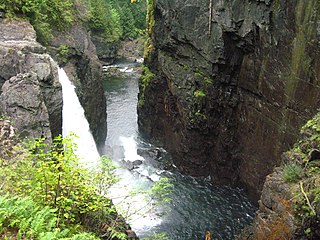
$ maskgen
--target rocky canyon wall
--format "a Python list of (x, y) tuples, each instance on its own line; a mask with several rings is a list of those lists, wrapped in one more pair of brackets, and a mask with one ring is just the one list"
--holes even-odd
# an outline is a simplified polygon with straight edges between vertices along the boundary
[(45, 52), (45, 48), (36, 42), (36, 34), (32, 26), (27, 21), (5, 20), (0, 23), (0, 95), (0, 114), (10, 118), (17, 129), (21, 137), (36, 138), (45, 137), (50, 141), (52, 137), (61, 133), (62, 125), (62, 118), (61, 114), (62, 108), (62, 97), (61, 86), (58, 79), (57, 64)]
[(156, 0), (149, 3), (149, 39), (147, 47), (146, 62), (149, 70), (145, 69), (145, 73), (140, 82), (139, 105), (138, 109), (140, 129), (153, 138), (161, 141), (173, 155), (177, 165), (184, 173), (196, 176), (210, 176), (214, 182), (240, 185), (245, 188), (251, 197), (258, 200), (265, 178), (279, 162), (281, 152), (290, 147), (295, 140), (302, 124), (316, 112), (320, 102), (320, 2), (316, 0), (242, 0), (182, 1)]
[(0, 26), (0, 49), (1, 53), (0, 58), (0, 90), (0, 113), (11, 118), (13, 124), (18, 130), (22, 137), (29, 137), (34, 138), (45, 137), (49, 139), (62, 133), (62, 92), (58, 77), (57, 65), (51, 58), (48, 53), (55, 59), (60, 61), (60, 65), (64, 67), (70, 79), (74, 84), (81, 103), (85, 110), (85, 114), (88, 120), (90, 128), (97, 143), (103, 143), (105, 139), (107, 130), (106, 123), (106, 102), (104, 92), (102, 86), (102, 67), (98, 60), (95, 47), (92, 42), (88, 30), (79, 22), (75, 24), (68, 30), (61, 32), (55, 32), (52, 40), (50, 46), (44, 47), (36, 41), (36, 33), (29, 22), (21, 20), (17, 20), (1, 19)]

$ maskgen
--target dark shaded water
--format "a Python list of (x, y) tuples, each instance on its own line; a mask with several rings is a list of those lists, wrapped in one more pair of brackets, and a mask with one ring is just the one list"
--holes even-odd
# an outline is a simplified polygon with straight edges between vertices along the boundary
[[(138, 131), (136, 110), (138, 89), (138, 80), (139, 74), (134, 71), (126, 74), (121, 78), (105, 79), (104, 85), (107, 98), (108, 114), (108, 137), (103, 152), (112, 157), (114, 161), (126, 166), (138, 159), (143, 163), (137, 168), (130, 171), (124, 168), (119, 169), (118, 173), (122, 179), (119, 184), (111, 191), (117, 205), (117, 199), (120, 206), (126, 199), (128, 204), (121, 207), (127, 209), (122, 213), (127, 217), (132, 227), (140, 237), (155, 233), (167, 233), (168, 239), (177, 240), (192, 240), (203, 239), (205, 230), (210, 229), (214, 239), (233, 239), (242, 227), (252, 221), (255, 209), (250, 203), (241, 190), (214, 186), (204, 179), (197, 179), (182, 175), (173, 168), (169, 171), (163, 169), (164, 162), (170, 162), (170, 157), (165, 150), (150, 144), (140, 136)], [(171, 196), (172, 202), (156, 208), (141, 196), (123, 197), (127, 192), (135, 188), (149, 189), (158, 179), (164, 176), (171, 178), (174, 186)], [(123, 63), (117, 66), (123, 70), (125, 66), (130, 71), (134, 64)], [(137, 209), (147, 210), (141, 214)], [(160, 158), (156, 153), (161, 152)]]

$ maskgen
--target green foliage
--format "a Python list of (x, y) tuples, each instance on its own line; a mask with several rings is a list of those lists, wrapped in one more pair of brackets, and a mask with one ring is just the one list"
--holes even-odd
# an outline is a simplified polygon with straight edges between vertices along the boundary
[(57, 210), (47, 206), (43, 207), (41, 205), (37, 204), (28, 197), (21, 198), (16, 196), (4, 195), (6, 196), (0, 196), (0, 234), (4, 239), (9, 238), (14, 231), (18, 239), (59, 239), (93, 240), (98, 239), (94, 234), (90, 233), (82, 232), (80, 226), (76, 225), (72, 225), (68, 228), (61, 229), (56, 226), (57, 220)]
[(108, 42), (118, 41), (122, 35), (122, 28), (120, 22), (120, 18), (118, 12), (109, 5), (107, 4), (106, 0), (90, 0), (90, 21), (89, 19), (90, 28), (97, 34), (99, 34)]
[(59, 60), (59, 62), (63, 64), (67, 62), (68, 61), (69, 47), (66, 45), (62, 45), (56, 50), (58, 51), (57, 56)]
[(75, 18), (74, 4), (73, 0), (57, 0), (53, 1), (33, 0), (0, 0), (0, 9), (6, 12), (7, 16), (12, 17), (23, 17), (29, 20), (37, 31), (37, 36), (39, 41), (45, 44), (49, 42), (52, 35), (52, 30), (55, 29), (60, 30), (64, 29), (72, 24)]
[(289, 162), (284, 165), (283, 178), (286, 182), (297, 182), (303, 175), (304, 171), (302, 167), (298, 164), (295, 162)]
[(147, 0), (147, 18), (146, 16), (147, 22), (147, 39), (145, 43), (144, 52), (144, 58), (147, 59), (151, 56), (151, 54), (154, 50), (153, 42), (152, 37), (154, 27), (155, 23), (154, 14), (154, 0)]
[(138, 107), (140, 107), (140, 108), (144, 105), (145, 97), (145, 92), (147, 88), (148, 87), (150, 82), (155, 76), (155, 75), (145, 64), (143, 67), (143, 71), (140, 77), (139, 84), (139, 89), (140, 91), (139, 96)]
[(149, 194), (151, 197), (153, 199), (162, 204), (163, 203), (168, 203), (172, 200), (170, 196), (172, 192), (173, 188), (173, 184), (169, 182), (172, 180), (169, 178), (163, 178), (165, 177), (161, 178), (154, 184), (149, 192)]
[(65, 30), (73, 24), (75, 20), (80, 20), (84, 22), (88, 22), (92, 31), (104, 38), (106, 42), (112, 42), (127, 38), (135, 38), (139, 36), (143, 33), (146, 26), (145, 22), (146, 10), (146, 1), (139, 1), (133, 4), (126, 0), (56, 0), (52, 1), (40, 0), (0, 0), (0, 10), (5, 11), (7, 17), (15, 18), (20, 17), (28, 19), (34, 27), (37, 33), (38, 40), (45, 45), (49, 44), (52, 37), (53, 30)]
[(44, 139), (39, 139), (32, 142), (26, 142), (23, 156), (16, 160), (14, 163), (2, 161), (0, 173), (4, 190), (22, 196), (29, 196), (37, 203), (41, 205), (57, 209), (58, 225), (82, 221), (84, 215), (90, 212), (106, 211), (107, 213), (114, 212), (109, 200), (98, 193), (102, 193), (102, 189), (106, 189), (118, 180), (113, 176), (114, 167), (107, 158), (102, 158), (101, 168), (95, 169), (91, 171), (80, 164), (78, 159), (74, 152), (76, 147), (71, 138), (65, 138), (57, 137), (50, 146), (44, 142)]
[(134, 4), (130, 3), (130, 1), (122, 0), (90, 0), (90, 17), (89, 24), (90, 22), (90, 27), (95, 33), (100, 35), (108, 42), (112, 42), (117, 41), (120, 39), (132, 38), (136, 38), (142, 34), (145, 28), (145, 21), (146, 9), (144, 1), (140, 1)]
[[(301, 221), (303, 230), (308, 238), (313, 239), (315, 231), (320, 227), (319, 209), (320, 203), (320, 164), (319, 160), (315, 159), (310, 160), (310, 153), (316, 149), (320, 150), (320, 114), (317, 114), (314, 118), (309, 121), (302, 127), (301, 134), (301, 139), (292, 150), (288, 151), (285, 156), (286, 156), (293, 166), (284, 166), (284, 177), (287, 175), (288, 182), (296, 182), (300, 179), (299, 183), (300, 185), (296, 194), (295, 201), (295, 213)], [(304, 164), (303, 173), (301, 175), (301, 164)], [(300, 162), (299, 167), (294, 166), (295, 162)]]
[(204, 91), (204, 90), (201, 89), (199, 90), (194, 91), (194, 96), (197, 97), (205, 97), (206, 95)]
[(118, 14), (119, 18), (119, 22), (123, 32), (122, 33), (121, 39), (132, 38), (136, 38), (141, 35), (142, 35), (146, 26), (146, 1), (139, 1), (134, 3), (130, 3), (130, 1), (126, 0), (105, 0)]

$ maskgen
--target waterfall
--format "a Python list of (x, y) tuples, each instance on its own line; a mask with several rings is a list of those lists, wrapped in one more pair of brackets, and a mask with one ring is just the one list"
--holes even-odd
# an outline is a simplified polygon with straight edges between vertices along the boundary
[[(139, 230), (149, 228), (160, 224), (161, 220), (156, 215), (155, 210), (151, 211), (153, 207), (150, 203), (146, 201), (146, 197), (144, 193), (140, 194), (135, 194), (129, 197), (129, 192), (140, 189), (142, 185), (149, 185), (152, 183), (147, 178), (134, 176), (131, 172), (126, 169), (120, 168), (117, 171), (118, 176), (121, 176), (121, 180), (108, 190), (109, 196), (113, 201), (116, 206), (118, 212), (122, 214), (135, 230)], [(73, 140), (78, 145), (77, 154), (81, 161), (90, 167), (94, 167), (98, 166), (99, 153), (98, 152), (82, 107), (75, 92), (75, 86), (71, 83), (63, 68), (58, 68), (59, 80), (62, 86), (63, 102), (63, 137), (73, 133), (78, 137)], [(133, 136), (129, 137), (124, 137), (124, 136), (119, 139), (123, 144), (125, 159), (127, 161), (144, 160), (144, 158), (137, 154), (137, 147), (136, 142)], [(148, 177), (148, 171), (144, 168), (144, 174)]]
[(128, 137), (120, 136), (119, 138), (122, 143), (122, 145), (124, 149), (124, 160), (128, 161), (143, 160), (144, 160), (144, 158), (137, 154), (137, 144), (134, 138), (134, 136)]
[(90, 130), (88, 122), (84, 114), (84, 111), (80, 103), (75, 91), (75, 87), (70, 81), (64, 70), (61, 68), (58, 69), (59, 80), (62, 86), (63, 102), (63, 111), (62, 115), (63, 123), (63, 138), (72, 133), (76, 135), (74, 141), (78, 147), (76, 151), (77, 155), (80, 159), (80, 161), (89, 165), (90, 166), (96, 165), (97, 161), (100, 157), (100, 156), (97, 150), (96, 145)]

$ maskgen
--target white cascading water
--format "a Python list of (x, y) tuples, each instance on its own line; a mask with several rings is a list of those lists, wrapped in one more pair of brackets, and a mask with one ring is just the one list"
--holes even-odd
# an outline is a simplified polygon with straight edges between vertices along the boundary
[(73, 133), (77, 136), (74, 140), (78, 147), (77, 151), (77, 155), (80, 159), (80, 161), (90, 166), (95, 166), (99, 160), (100, 156), (97, 150), (95, 142), (91, 133), (87, 119), (85, 118), (84, 111), (80, 103), (75, 91), (75, 87), (70, 81), (64, 70), (61, 68), (58, 68), (59, 80), (62, 86), (63, 102), (63, 112), (62, 116), (63, 122), (63, 138)]
[[(89, 167), (93, 168), (98, 166), (98, 160), (100, 157), (86, 118), (83, 109), (75, 92), (75, 86), (71, 83), (63, 68), (58, 68), (59, 80), (62, 86), (63, 102), (63, 137), (73, 133), (77, 136), (74, 140), (78, 147), (76, 152), (82, 163)], [(137, 188), (150, 183), (148, 179), (135, 176), (128, 170), (119, 168), (117, 172), (118, 176), (121, 176), (120, 181), (109, 190), (109, 194), (117, 208), (118, 212), (120, 212), (137, 232), (144, 230), (160, 224), (161, 220), (156, 217), (156, 213), (151, 211), (152, 207), (151, 202), (147, 200), (145, 194), (135, 194), (130, 196), (129, 192), (137, 191)], [(144, 161), (144, 158), (137, 154), (137, 149), (136, 142), (133, 136), (131, 137), (120, 137), (119, 139), (124, 149), (124, 160), (132, 162), (136, 160)], [(161, 178), (155, 174), (154, 174), (149, 177), (155, 181)], [(142, 175), (148, 176), (148, 172), (145, 168)]]

